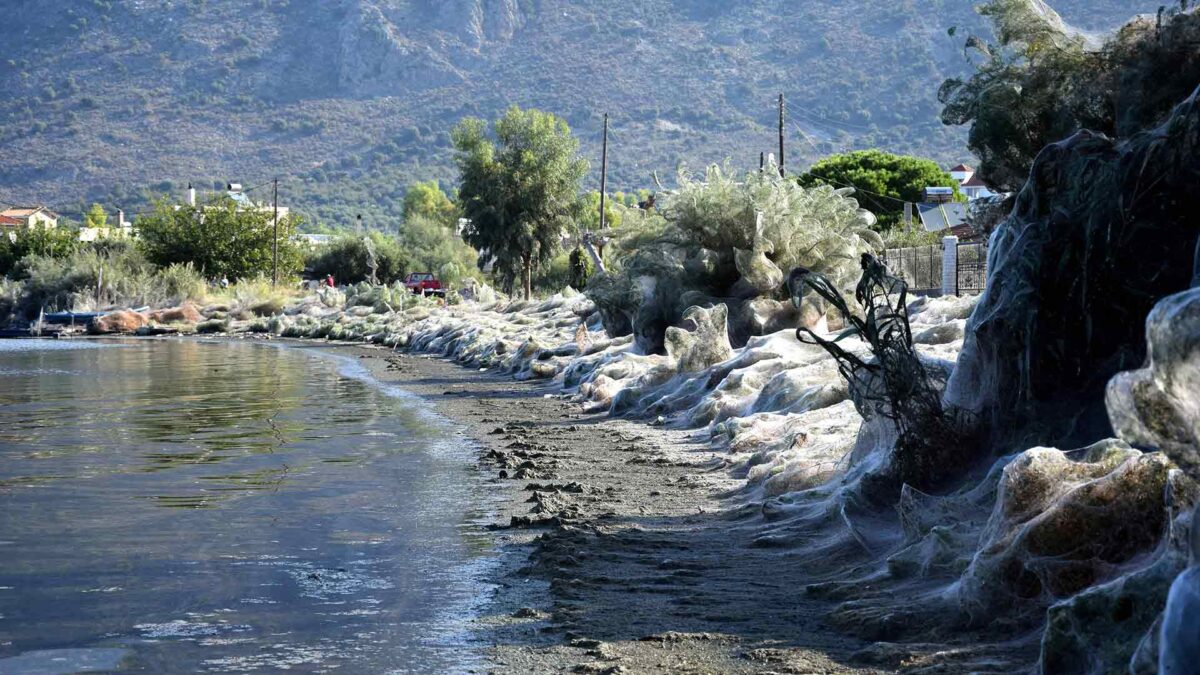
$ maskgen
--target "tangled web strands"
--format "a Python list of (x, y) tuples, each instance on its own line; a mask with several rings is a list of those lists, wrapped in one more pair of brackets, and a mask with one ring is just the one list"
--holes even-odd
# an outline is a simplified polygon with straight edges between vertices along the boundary
[[(870, 254), (863, 254), (861, 260), (862, 276), (856, 288), (855, 298), (865, 311), (862, 317), (856, 316), (834, 284), (823, 276), (801, 267), (791, 273), (788, 284), (793, 302), (798, 304), (807, 290), (811, 290), (837, 310), (848, 327), (831, 340), (822, 337), (809, 328), (797, 328), (797, 340), (822, 347), (836, 360), (840, 372), (850, 387), (857, 407), (864, 416), (879, 414), (890, 420), (898, 431), (894, 468), (899, 480), (921, 488), (937, 485), (958, 463), (948, 455), (962, 436), (961, 425), (942, 409), (940, 390), (915, 350), (906, 307), (907, 283), (889, 273), (886, 267)], [(867, 361), (838, 344), (848, 338), (857, 338), (868, 344), (874, 358)]]

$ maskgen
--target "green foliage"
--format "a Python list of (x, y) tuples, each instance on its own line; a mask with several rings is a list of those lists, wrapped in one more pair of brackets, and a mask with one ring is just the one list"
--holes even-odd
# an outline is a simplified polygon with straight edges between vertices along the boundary
[(336, 238), (329, 244), (311, 249), (305, 261), (309, 273), (320, 279), (331, 274), (339, 285), (371, 281), (372, 263), (375, 267), (375, 281), (381, 285), (403, 280), (411, 272), (434, 272), (443, 284), (454, 288), (475, 270), (477, 253), (448, 227), (425, 216), (415, 215), (403, 225), (399, 237), (374, 231), (362, 236), (344, 235)]
[(464, 279), (476, 272), (478, 253), (456, 234), (454, 228), (457, 224), (457, 216), (454, 217), (454, 225), (449, 226), (438, 220), (425, 215), (414, 214), (411, 218), (407, 218), (399, 237), (400, 246), (407, 252), (411, 266), (407, 271), (426, 271), (435, 273), (443, 284), (449, 287), (459, 286)]
[[(666, 196), (662, 214), (626, 211), (623, 227), (608, 247), (609, 273), (593, 277), (585, 292), (597, 305), (611, 335), (635, 332), (640, 347), (652, 352), (661, 349), (666, 326), (677, 325), (689, 306), (728, 302), (731, 318), (739, 315), (741, 301), (756, 297), (783, 299), (785, 271), (802, 266), (849, 285), (856, 273), (860, 254), (883, 247), (879, 235), (873, 231), (874, 217), (849, 197), (850, 190), (820, 186), (806, 189), (793, 179), (780, 177), (777, 171), (753, 171), (738, 179), (727, 169), (711, 165), (701, 181), (684, 173), (679, 176), (680, 189)], [(731, 339), (744, 341), (751, 327), (730, 320)], [(653, 278), (653, 284), (642, 284), (641, 277)]]
[[(601, 229), (599, 208), (600, 204), (600, 192), (592, 191), (581, 196), (576, 223), (576, 230), (596, 232)], [(626, 196), (623, 192), (613, 195), (609, 195), (605, 201), (605, 228), (620, 228), (623, 214), (622, 206), (629, 206), (636, 205), (636, 199), (631, 195)]]
[(150, 262), (160, 266), (190, 263), (208, 277), (226, 276), (234, 280), (272, 273), (274, 246), (278, 243), (279, 274), (281, 279), (295, 275), (302, 267), (301, 253), (292, 239), (296, 224), (294, 217), (281, 219), (278, 225), (278, 241), (275, 236), (276, 229), (270, 209), (240, 209), (231, 198), (219, 197), (197, 206), (176, 206), (165, 198), (158, 201), (153, 214), (138, 219), (141, 246)]
[(579, 187), (589, 164), (578, 156), (578, 142), (572, 135), (566, 122), (552, 114), (513, 106), (494, 124), (495, 142), (488, 136), (486, 122), (471, 117), (460, 123), (453, 134), (461, 180), (459, 198), (465, 217), (470, 221), (463, 232), (466, 242), (495, 259), (495, 269), (508, 288), (520, 276), (526, 299), (531, 296), (533, 271), (553, 258), (558, 251), (561, 234), (568, 229), (576, 209)]
[(84, 226), (90, 228), (105, 228), (107, 221), (107, 215), (101, 204), (94, 203), (85, 215)]
[(417, 182), (408, 188), (403, 201), (403, 216), (406, 221), (414, 218), (421, 217), (435, 221), (448, 228), (456, 228), (459, 216), (459, 210), (441, 189), (437, 181)]
[(965, 201), (966, 197), (961, 192), (957, 181), (932, 160), (908, 156), (896, 155), (877, 150), (866, 150), (830, 156), (819, 161), (799, 177), (799, 183), (807, 188), (825, 184), (835, 188), (854, 187), (858, 202), (877, 216), (877, 231), (884, 232), (902, 224), (904, 202), (916, 203), (924, 201), (924, 188), (929, 187), (952, 187), (956, 201)]
[(337, 284), (359, 283), (370, 279), (373, 256), (377, 282), (385, 284), (400, 280), (412, 269), (412, 258), (402, 246), (396, 237), (374, 231), (361, 236), (347, 234), (336, 238), (328, 244), (313, 248), (306, 260), (306, 267), (309, 273), (320, 279), (332, 274)]
[[(871, 229), (876, 219), (850, 198), (852, 190), (822, 186), (806, 188), (789, 179), (780, 178), (775, 171), (749, 172), (739, 181), (729, 170), (713, 165), (708, 168), (704, 180), (698, 181), (685, 174), (679, 177), (680, 188), (668, 198), (664, 211), (665, 218), (687, 245), (700, 248), (733, 262), (735, 251), (762, 252), (768, 261), (783, 271), (801, 265), (837, 280), (848, 280), (856, 274), (859, 253), (879, 248), (883, 242)], [(759, 212), (762, 216), (762, 229), (756, 225)], [(738, 270), (744, 277), (747, 270)]]
[(1035, 157), (1047, 145), (1085, 128), (1114, 137), (1127, 137), (1161, 120), (1174, 105), (1191, 93), (1200, 79), (1200, 54), (1194, 47), (1200, 39), (1200, 16), (1194, 11), (1165, 11), (1159, 20), (1142, 17), (1133, 20), (1098, 48), (1089, 44), (1084, 36), (1072, 32), (1055, 13), (1034, 0), (991, 0), (979, 10), (993, 22), (994, 44), (972, 36), (966, 44), (983, 58), (976, 72), (967, 79), (949, 78), (939, 90), (943, 121), (950, 125), (970, 124), (969, 147), (980, 158), (979, 175), (986, 182), (1004, 190), (1017, 190), (1024, 182)]
[(49, 258), (60, 258), (68, 256), (75, 252), (80, 246), (76, 233), (68, 229), (34, 227), (20, 229), (14, 233), (0, 232), (0, 276), (9, 276), (19, 274), (18, 263), (28, 256), (41, 256)]
[(206, 284), (198, 271), (190, 265), (171, 265), (159, 270), (134, 248), (99, 249), (84, 247), (64, 256), (29, 255), (20, 263), (22, 283), (18, 301), (10, 309), (27, 319), (33, 319), (40, 310), (90, 310), (113, 306), (157, 306), (176, 305), (185, 300), (203, 298)]

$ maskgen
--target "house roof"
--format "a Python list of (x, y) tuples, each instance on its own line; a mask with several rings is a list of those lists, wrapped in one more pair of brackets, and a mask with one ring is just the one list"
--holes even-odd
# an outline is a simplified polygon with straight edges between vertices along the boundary
[(973, 188), (975, 187), (986, 188), (988, 187), (983, 181), (979, 179), (977, 175), (972, 175), (970, 178), (962, 183), (962, 187), (967, 188)]
[(960, 164), (948, 170), (951, 172), (974, 172), (974, 169), (964, 164)]
[(14, 207), (0, 211), (0, 216), (5, 216), (13, 218), (28, 218), (38, 213), (44, 213), (48, 216), (57, 219), (58, 215), (44, 206), (33, 206), (31, 207)]
[(949, 202), (947, 203), (922, 203), (917, 205), (919, 216), (924, 227), (927, 232), (938, 232), (962, 226), (967, 224), (967, 205), (960, 202)]
[(0, 226), (13, 226), (20, 225), (24, 222), (20, 219), (6, 215), (0, 214)]

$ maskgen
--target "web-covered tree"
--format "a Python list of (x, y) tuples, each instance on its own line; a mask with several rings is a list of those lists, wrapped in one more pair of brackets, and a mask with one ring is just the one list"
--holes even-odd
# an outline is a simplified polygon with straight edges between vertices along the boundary
[(993, 43), (971, 35), (965, 47), (982, 59), (975, 74), (966, 80), (955, 78), (945, 81), (939, 92), (945, 125), (970, 124), (969, 147), (980, 159), (979, 176), (992, 186), (1009, 191), (1018, 190), (1028, 177), (1035, 157), (1045, 146), (1085, 129), (1122, 139), (1161, 120), (1200, 83), (1200, 18), (1195, 9), (1165, 9), (1156, 17), (1137, 16), (1102, 44), (1070, 27), (1042, 0), (991, 0), (978, 10), (992, 21), (995, 35)]
[(882, 232), (900, 225), (903, 217), (903, 202), (923, 202), (925, 187), (952, 187), (956, 201), (966, 201), (953, 177), (932, 160), (909, 156), (892, 154), (878, 150), (864, 150), (830, 156), (817, 162), (798, 179), (803, 187), (828, 185), (834, 188), (853, 187), (859, 203), (878, 217), (876, 229)]
[(464, 216), (469, 222), (463, 230), (464, 239), (481, 252), (480, 265), (492, 260), (497, 274), (506, 287), (511, 288), (519, 277), (525, 299), (532, 295), (532, 272), (553, 258), (564, 232), (569, 228), (578, 203), (577, 196), (589, 164), (578, 156), (578, 143), (564, 120), (552, 114), (513, 106), (494, 125), (495, 141), (489, 136), (486, 122), (476, 118), (464, 119), (454, 131), (453, 137), (461, 180), (459, 200)]

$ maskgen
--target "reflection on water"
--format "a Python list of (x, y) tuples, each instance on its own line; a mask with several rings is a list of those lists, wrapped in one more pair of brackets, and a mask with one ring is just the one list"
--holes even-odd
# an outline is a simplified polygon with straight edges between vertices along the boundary
[(122, 656), (120, 669), (145, 672), (274, 670), (289, 667), (310, 671), (428, 672), (466, 669), (477, 661), (476, 649), (465, 637), (464, 622), (477, 602), (490, 545), (473, 526), (485, 507), (466, 445), (414, 399), (371, 382), (358, 364), (310, 350), (192, 341), (63, 342), (0, 342), (0, 671), (44, 672), (28, 665), (48, 654)]

